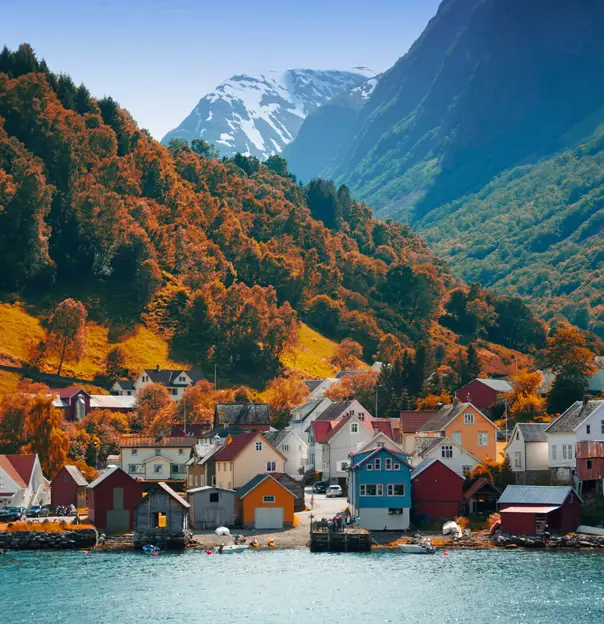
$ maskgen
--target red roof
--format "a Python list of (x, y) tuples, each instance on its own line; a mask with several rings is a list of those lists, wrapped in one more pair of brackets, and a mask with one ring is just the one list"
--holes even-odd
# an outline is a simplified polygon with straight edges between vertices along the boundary
[[(321, 444), (325, 442), (327, 436), (333, 427), (332, 421), (322, 421), (316, 420), (311, 423), (314, 433), (314, 437), (316, 442)], [(334, 423), (337, 421), (333, 421)]]
[(215, 461), (227, 461), (232, 460), (252, 442), (260, 434), (251, 432), (249, 433), (242, 433), (235, 437), (231, 443), (226, 445), (211, 458)]
[(429, 411), (401, 411), (401, 417), (402, 433), (416, 433), (418, 429), (426, 423), (436, 412), (436, 410), (431, 410)]
[(26, 485), (29, 485), (36, 459), (36, 455), (5, 455)]
[(394, 441), (393, 429), (390, 421), (385, 421), (375, 420), (371, 422), (371, 426), (372, 424), (375, 433), (382, 433)]
[(489, 483), (487, 478), (481, 477), (464, 493), (464, 499), (468, 499), (480, 490), (485, 484)]
[[(327, 442), (335, 435), (350, 421), (353, 416), (349, 414), (336, 423), (326, 435), (323, 442)], [(362, 424), (372, 431), (373, 431), (372, 425), (372, 421), (361, 421)]]
[(69, 388), (53, 389), (51, 391), (53, 394), (58, 396), (63, 400), (72, 398), (76, 394), (81, 391), (87, 394), (82, 388), (78, 387), (67, 387)]
[(560, 509), (560, 506), (514, 506), (501, 509), (499, 513), (509, 513), (532, 514), (548, 514), (556, 510)]

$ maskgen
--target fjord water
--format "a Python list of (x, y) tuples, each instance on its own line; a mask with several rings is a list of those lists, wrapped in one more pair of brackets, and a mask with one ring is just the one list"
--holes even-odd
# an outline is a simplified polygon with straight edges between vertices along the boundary
[(590, 552), (547, 553), (498, 551), (453, 551), (447, 556), (409, 556), (388, 552), (365, 554), (312, 554), (303, 550), (256, 552), (225, 556), (209, 556), (199, 551), (153, 557), (139, 553), (13, 552), (0, 559), (0, 620), (3, 624), (83, 622), (119, 623), (204, 621), (214, 624), (248, 623), (259, 624), (315, 624), (411, 622), (440, 624), (445, 622), (500, 623), (516, 622), (549, 623), (571, 622), (575, 624), (604, 622), (604, 555)]

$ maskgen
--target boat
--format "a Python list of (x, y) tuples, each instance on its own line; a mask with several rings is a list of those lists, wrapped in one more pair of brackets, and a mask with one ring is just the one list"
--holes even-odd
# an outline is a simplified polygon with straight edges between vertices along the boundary
[(397, 548), (399, 550), (397, 551), (409, 554), (436, 554), (436, 547), (427, 540), (422, 540), (418, 543), (399, 544)]
[(153, 545), (147, 544), (143, 546), (142, 549), (145, 552), (157, 552), (161, 549), (158, 547)]
[(232, 554), (239, 553), (243, 552), (249, 548), (249, 545), (245, 544), (235, 545), (227, 545), (222, 547), (222, 551), (219, 547), (215, 549), (215, 554)]

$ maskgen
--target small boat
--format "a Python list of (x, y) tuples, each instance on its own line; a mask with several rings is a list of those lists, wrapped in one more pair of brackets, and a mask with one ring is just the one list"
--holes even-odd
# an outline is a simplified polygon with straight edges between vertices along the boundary
[(401, 552), (409, 554), (436, 554), (436, 547), (427, 540), (422, 540), (418, 543), (414, 543), (402, 544), (398, 545), (397, 549)]
[(154, 553), (160, 551), (160, 548), (156, 546), (148, 544), (147, 544), (143, 546), (142, 549), (145, 552), (149, 552)]
[(239, 545), (228, 545), (216, 548), (215, 551), (216, 554), (232, 554), (244, 552), (250, 547), (246, 544), (241, 544)]

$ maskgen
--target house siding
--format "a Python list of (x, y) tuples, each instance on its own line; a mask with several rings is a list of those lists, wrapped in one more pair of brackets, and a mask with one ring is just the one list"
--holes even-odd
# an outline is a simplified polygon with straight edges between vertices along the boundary
[[(266, 479), (239, 501), (239, 516), (244, 528), (249, 529), (255, 529), (255, 509), (263, 507), (278, 508), (282, 507), (284, 510), (284, 527), (290, 527), (293, 525), (294, 513), (294, 495), (272, 479)], [(270, 504), (264, 503), (263, 496), (275, 496), (275, 502)]]
[(473, 380), (455, 392), (455, 396), (459, 399), (460, 402), (469, 402), (476, 406), (479, 409), (486, 410), (493, 406), (498, 400), (499, 393), (493, 389), (478, 380)]
[(51, 483), (51, 505), (54, 507), (73, 504), (77, 509), (85, 508), (87, 504), (87, 486), (78, 486), (74, 479), (64, 466)]
[[(213, 530), (220, 526), (233, 527), (235, 523), (235, 491), (230, 491), (222, 490), (215, 488), (209, 488), (201, 491), (188, 494), (188, 501), (191, 505), (190, 514), (191, 523), (194, 529)], [(210, 502), (210, 494), (218, 494), (219, 499), (218, 502)]]
[[(118, 469), (93, 489), (88, 487), (89, 511), (89, 520), (100, 530), (112, 531), (111, 523), (108, 519), (108, 512), (117, 511), (128, 511), (129, 529), (133, 529), (134, 519), (134, 509), (142, 496), (142, 485), (124, 472)], [(116, 509), (114, 493), (115, 489), (123, 489), (123, 503), (120, 509)]]
[[(263, 474), (267, 472), (266, 465), (269, 461), (276, 463), (276, 472), (285, 472), (285, 460), (267, 441), (260, 433), (256, 438), (251, 441), (239, 454), (232, 462), (209, 461), (215, 464), (216, 485), (223, 488), (234, 489), (241, 487), (247, 483), (258, 474)], [(256, 451), (256, 441), (261, 441), (263, 446), (262, 451)], [(226, 471), (223, 465), (218, 469), (219, 464), (226, 464)], [(231, 472), (229, 463), (234, 464)]]
[(453, 518), (459, 515), (460, 507), (463, 502), (463, 489), (464, 479), (441, 462), (437, 461), (420, 472), (416, 477), (411, 480), (412, 504), (415, 512), (431, 520), (435, 520), (443, 518)]
[[(470, 405), (452, 421), (445, 429), (445, 436), (456, 441), (457, 434), (461, 434), (461, 440), (460, 445), (481, 461), (485, 461), (488, 458), (497, 459), (497, 430), (493, 424), (477, 409)], [(464, 424), (464, 413), (474, 413), (474, 424)], [(487, 446), (481, 446), (478, 443), (479, 433), (487, 433)]]

